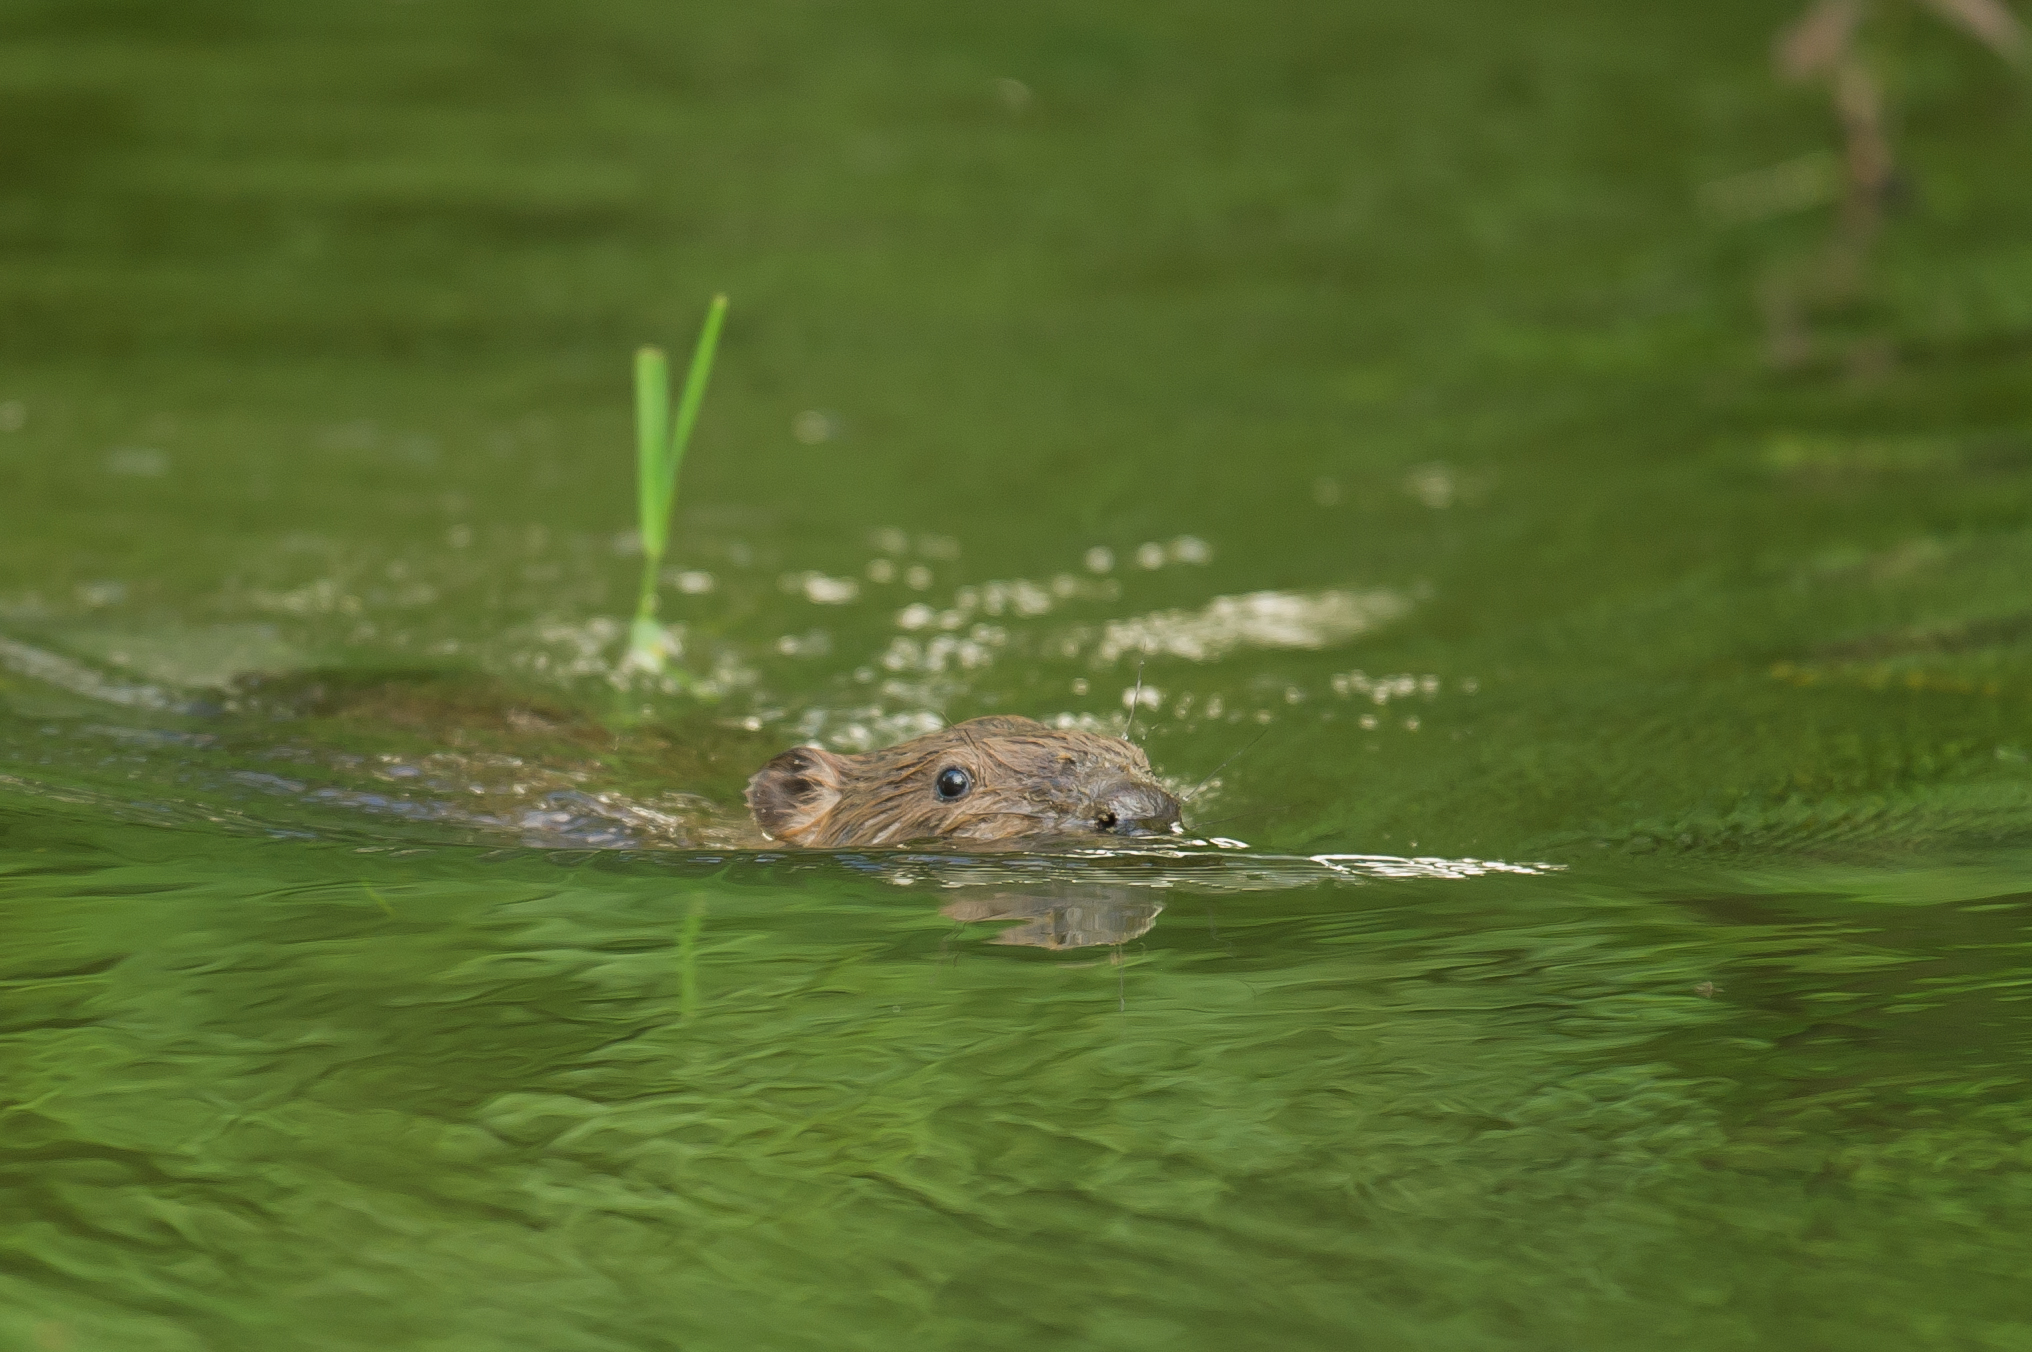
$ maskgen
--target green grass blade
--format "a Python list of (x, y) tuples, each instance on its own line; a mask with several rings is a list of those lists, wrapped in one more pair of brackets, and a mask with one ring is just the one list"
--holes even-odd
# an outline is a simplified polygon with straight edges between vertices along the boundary
[(671, 418), (668, 361), (661, 348), (644, 347), (636, 353), (635, 374), (639, 522), (643, 553), (643, 568), (636, 612), (625, 662), (628, 667), (662, 673), (671, 647), (668, 634), (656, 620), (659, 569), (667, 546), (680, 465), (705, 394), (727, 306), (726, 296), (714, 296), (690, 364), (673, 427)]
[(667, 505), (674, 500), (677, 474), (706, 391), (727, 306), (727, 296), (721, 294), (714, 297), (701, 330), (680, 398), (665, 465), (663, 486)]
[(666, 463), (669, 445), (669, 400), (667, 359), (661, 348), (643, 347), (636, 353), (635, 368), (636, 421), (638, 446), (638, 502), (640, 531), (644, 555), (659, 561), (665, 549), (675, 476)]

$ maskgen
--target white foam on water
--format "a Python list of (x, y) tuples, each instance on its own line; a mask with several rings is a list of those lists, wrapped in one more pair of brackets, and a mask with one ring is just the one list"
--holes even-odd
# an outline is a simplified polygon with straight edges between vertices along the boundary
[(1318, 650), (1351, 640), (1406, 615), (1412, 607), (1411, 599), (1388, 589), (1363, 591), (1263, 592), (1217, 597), (1198, 610), (1171, 610), (1105, 623), (1094, 655), (1109, 664), (1127, 654), (1166, 655), (1207, 662), (1239, 648)]
[(1499, 874), (1538, 876), (1563, 871), (1565, 866), (1539, 862), (1511, 862), (1468, 858), (1412, 857), (1360, 854), (1322, 854), (1307, 857), (1313, 862), (1338, 873), (1353, 877), (1380, 879), (1426, 878), (1460, 879)]

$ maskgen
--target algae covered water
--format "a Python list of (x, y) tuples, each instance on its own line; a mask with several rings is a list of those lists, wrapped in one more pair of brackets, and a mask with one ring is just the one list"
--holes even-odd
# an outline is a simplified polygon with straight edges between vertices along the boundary
[[(1613, 4), (1038, 8), (396, 4), (324, 14), (245, 0), (155, 7), (97, 0), (0, 14), (0, 107), (37, 134), (0, 145), (0, 1231), (0, 1343), (39, 1350), (302, 1348), (2026, 1346), (2032, 886), (2032, 283), (2022, 82), (1919, 20), (1881, 32), (1910, 188), (1856, 306), (1817, 318), (1808, 362), (1778, 374), (1761, 361), (1759, 289), (1826, 229), (1825, 211), (1719, 219), (1701, 189), (1831, 145), (1823, 106), (1770, 86), (1766, 6), (1641, 13)], [(801, 741), (856, 751), (988, 712), (1119, 731), (1190, 801), (1181, 841), (1029, 852), (775, 850), (752, 836), (738, 794), (754, 767)], [(683, 344), (716, 290), (734, 298), (663, 579), (683, 683), (621, 668), (638, 571), (627, 361), (640, 342)]]

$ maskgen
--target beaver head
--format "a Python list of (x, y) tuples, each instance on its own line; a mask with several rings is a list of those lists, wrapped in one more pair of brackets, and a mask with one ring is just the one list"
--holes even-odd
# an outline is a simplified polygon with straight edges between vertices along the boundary
[(758, 824), (770, 837), (806, 846), (879, 846), (937, 837), (971, 841), (999, 841), (1028, 836), (1086, 833), (1153, 834), (1179, 830), (1179, 803), (1155, 781), (1144, 751), (1123, 739), (1048, 727), (1025, 717), (995, 716), (970, 720), (897, 746), (848, 757), (814, 747), (799, 747), (775, 757), (749, 780), (745, 797)]

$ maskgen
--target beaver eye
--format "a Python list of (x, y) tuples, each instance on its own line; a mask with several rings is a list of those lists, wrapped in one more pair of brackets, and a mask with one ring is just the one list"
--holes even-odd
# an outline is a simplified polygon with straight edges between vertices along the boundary
[(936, 791), (941, 800), (954, 801), (966, 795), (972, 786), (972, 779), (966, 771), (958, 767), (948, 767), (940, 772), (935, 782)]

